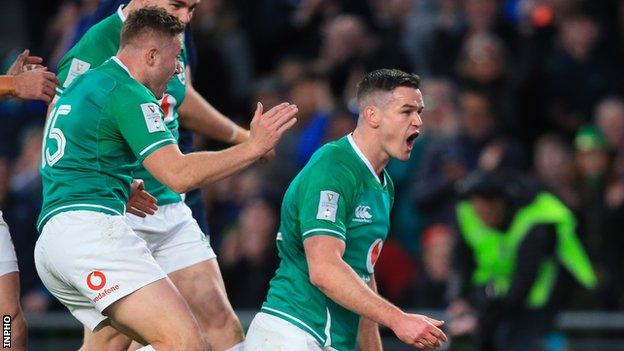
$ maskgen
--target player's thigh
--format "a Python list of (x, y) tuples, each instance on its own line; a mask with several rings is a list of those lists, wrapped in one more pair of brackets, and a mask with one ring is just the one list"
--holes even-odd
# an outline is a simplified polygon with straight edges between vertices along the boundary
[(224, 284), (218, 264), (216, 259), (210, 259), (180, 270), (170, 273), (169, 276), (174, 284), (188, 303), (196, 317), (203, 322), (210, 323), (215, 323), (224, 322), (230, 317), (235, 316), (233, 310), (227, 296)]
[(199, 327), (189, 308), (169, 279), (165, 278), (153, 282), (118, 300), (103, 311), (110, 318), (112, 325), (130, 335), (139, 335), (148, 343), (188, 338), (199, 338)]

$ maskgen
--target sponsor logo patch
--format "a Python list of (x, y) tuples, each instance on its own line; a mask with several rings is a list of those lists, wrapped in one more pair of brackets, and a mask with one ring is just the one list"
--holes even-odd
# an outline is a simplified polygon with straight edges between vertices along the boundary
[(104, 273), (100, 271), (92, 271), (87, 275), (86, 282), (87, 286), (92, 290), (97, 291), (103, 288), (106, 284), (106, 277)]
[(149, 133), (153, 133), (158, 132), (165, 131), (165, 127), (162, 116), (159, 108), (157, 104), (151, 103), (145, 103), (140, 105)]
[(324, 190), (320, 192), (320, 196), (317, 214), (316, 219), (327, 220), (334, 222), (336, 221), (336, 215), (338, 207), (338, 200), (340, 195), (334, 191)]
[(70, 68), (68, 74), (64, 83), (62, 84), (65, 89), (74, 79), (88, 71), (91, 66), (91, 64), (76, 58), (73, 58), (71, 62)]
[(372, 207), (368, 206), (360, 205), (356, 207), (354, 215), (355, 218), (352, 220), (358, 222), (371, 223), (373, 217), (371, 213), (370, 214), (371, 208)]

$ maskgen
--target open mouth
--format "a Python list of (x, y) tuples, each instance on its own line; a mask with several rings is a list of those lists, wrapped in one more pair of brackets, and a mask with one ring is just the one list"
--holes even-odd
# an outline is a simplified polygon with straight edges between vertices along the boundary
[(410, 134), (406, 140), (407, 145), (411, 148), (414, 144), (417, 137), (419, 136), (419, 132), (417, 131), (411, 134)]

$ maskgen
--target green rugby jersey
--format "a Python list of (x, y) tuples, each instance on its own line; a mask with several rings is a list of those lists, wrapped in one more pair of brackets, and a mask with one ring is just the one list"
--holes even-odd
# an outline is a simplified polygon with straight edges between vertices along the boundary
[(359, 322), (359, 316), (335, 303), (310, 283), (308, 267), (303, 245), (304, 239), (318, 235), (329, 235), (345, 241), (346, 246), (343, 259), (365, 282), (369, 282), (384, 241), (389, 230), (390, 212), (394, 197), (394, 187), (388, 174), (384, 170), (382, 182), (375, 173), (371, 165), (349, 135), (321, 147), (288, 187), (282, 204), (280, 229), (277, 235), (277, 246), (281, 261), (275, 276), (271, 281), (267, 299), (263, 305), (261, 311), (286, 320), (312, 335), (320, 344), (342, 351), (355, 349)]
[[(112, 56), (116, 54), (119, 48), (122, 25), (125, 18), (120, 7), (117, 12), (90, 28), (80, 40), (60, 61), (57, 74), (61, 86), (57, 88), (57, 93), (62, 93), (75, 78), (93, 68), (97, 67)], [(178, 136), (178, 109), (185, 97), (186, 87), (186, 52), (183, 45), (182, 52), (178, 58), (183, 72), (173, 76), (168, 85), (164, 97), (159, 101), (165, 116), (164, 120), (166, 125), (177, 140)], [(165, 205), (181, 201), (181, 196), (158, 181), (146, 170), (141, 166), (135, 171), (134, 178), (144, 180), (146, 190), (157, 199), (159, 205)]]
[(126, 203), (130, 194), (133, 170), (150, 154), (161, 147), (177, 141), (163, 123), (163, 113), (156, 98), (149, 89), (134, 79), (118, 58), (114, 57), (97, 68), (79, 77), (61, 94), (46, 124), (42, 153), (41, 174), (43, 186), (43, 203), (37, 226), (39, 232), (52, 216), (65, 211), (86, 210), (101, 212), (113, 215), (124, 215)]

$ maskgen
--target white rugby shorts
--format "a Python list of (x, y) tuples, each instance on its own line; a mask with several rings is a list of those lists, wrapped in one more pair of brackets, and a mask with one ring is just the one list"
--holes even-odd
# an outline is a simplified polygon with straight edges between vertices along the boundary
[(2, 213), (0, 210), (0, 276), (13, 272), (18, 272), (18, 267), (17, 260), (13, 244), (10, 235), (8, 226), (4, 220), (3, 221)]
[(253, 319), (245, 338), (244, 351), (276, 351), (280, 350), (299, 351), (336, 351), (331, 347), (322, 347), (313, 336), (287, 321), (267, 313), (259, 312)]
[(210, 245), (209, 239), (201, 230), (197, 222), (192, 216), (191, 209), (181, 200), (177, 203), (160, 206), (154, 215), (148, 215), (144, 218), (126, 213), (127, 222), (136, 234), (146, 241), (147, 245), (156, 261), (164, 271), (168, 274), (204, 261), (216, 258), (215, 252)]
[(70, 211), (60, 213), (50, 218), (43, 228), (35, 247), (35, 262), (37, 271), (46, 288), (84, 325), (91, 330), (98, 330), (107, 318), (102, 312), (114, 302), (153, 282), (166, 277), (166, 274), (155, 261), (144, 240), (138, 237), (127, 224), (124, 216), (114, 216), (92, 211)]

